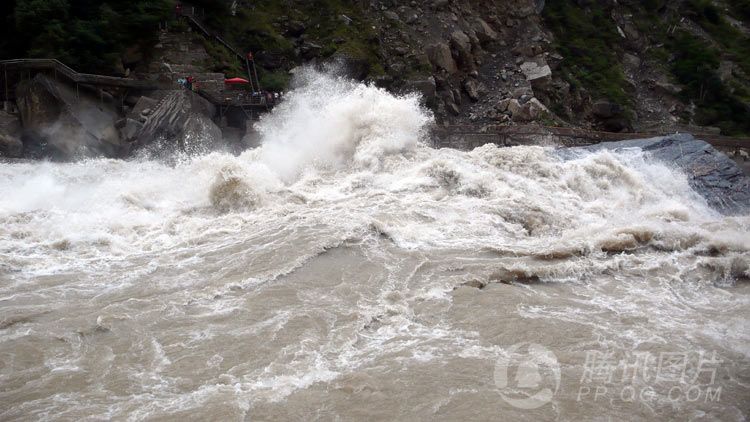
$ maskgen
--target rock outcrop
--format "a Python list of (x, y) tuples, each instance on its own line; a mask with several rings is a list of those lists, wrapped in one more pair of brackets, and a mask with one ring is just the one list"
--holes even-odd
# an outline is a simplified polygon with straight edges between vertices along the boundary
[(24, 149), (27, 155), (34, 157), (49, 157), (59, 159), (70, 159), (78, 157), (102, 155), (112, 157), (121, 155), (124, 146), (115, 127), (116, 113), (113, 106), (91, 96), (81, 89), (77, 94), (74, 89), (40, 74), (31, 80), (22, 82), (17, 89), (17, 102), (24, 130)]
[(170, 151), (179, 150), (191, 153), (206, 151), (213, 144), (222, 138), (221, 129), (211, 120), (215, 113), (215, 108), (210, 102), (190, 91), (182, 90), (168, 92), (147, 116), (143, 125), (134, 137), (133, 147), (138, 148), (153, 144), (153, 152), (159, 152), (163, 149)]
[(699, 140), (688, 134), (678, 134), (648, 139), (641, 139), (613, 142), (606, 142), (584, 148), (591, 151), (604, 149), (617, 150), (628, 148), (639, 148), (646, 152), (654, 159), (675, 167), (687, 175), (691, 187), (705, 199), (709, 206), (724, 214), (732, 215), (739, 214), (747, 214), (750, 210), (750, 178), (736, 164), (733, 160), (715, 149), (706, 142)]
[(18, 158), (22, 156), (23, 152), (23, 144), (20, 137), (21, 135), (21, 125), (19, 119), (16, 117), (3, 111), (0, 111), (0, 157)]

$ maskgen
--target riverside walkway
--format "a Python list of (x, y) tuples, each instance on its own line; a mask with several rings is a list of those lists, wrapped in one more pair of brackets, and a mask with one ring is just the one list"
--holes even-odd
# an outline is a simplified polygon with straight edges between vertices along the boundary
[[(21, 59), (5, 60), (0, 61), (0, 77), (2, 81), (0, 88), (0, 101), (14, 101), (16, 97), (16, 85), (25, 79), (31, 79), (34, 74), (43, 73), (52, 76), (56, 79), (61, 78), (76, 85), (116, 88), (145, 91), (183, 89), (174, 83), (94, 74), (77, 72), (56, 59), (36, 59), (25, 58)], [(224, 108), (233, 107), (249, 108), (257, 111), (268, 110), (273, 106), (273, 102), (267, 102), (265, 97), (253, 96), (244, 91), (226, 91), (219, 94), (200, 90), (196, 90), (195, 92), (216, 106)]]
[(31, 73), (46, 72), (51, 73), (55, 78), (62, 77), (75, 84), (112, 87), (131, 89), (152, 90), (163, 88), (163, 84), (156, 81), (142, 80), (77, 72), (56, 59), (35, 59), (23, 58), (25, 59), (4, 60), (0, 61), (1, 75), (3, 79), (2, 93), (4, 101), (15, 99), (15, 85), (25, 76), (30, 78)]

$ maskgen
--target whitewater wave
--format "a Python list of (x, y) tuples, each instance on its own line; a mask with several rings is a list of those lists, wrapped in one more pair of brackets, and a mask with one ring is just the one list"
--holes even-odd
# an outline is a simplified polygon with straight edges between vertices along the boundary
[[(740, 284), (750, 278), (750, 216), (720, 216), (691, 188), (686, 176), (636, 150), (563, 153), (551, 147), (498, 147), (490, 144), (468, 151), (429, 148), (425, 137), (432, 118), (413, 96), (396, 97), (378, 88), (305, 71), (285, 101), (258, 124), (262, 146), (235, 156), (218, 152), (184, 155), (166, 161), (89, 159), (73, 163), (19, 162), (0, 165), (0, 335), (0, 354), (19, 357), (0, 369), (9, 410), (0, 409), (2, 419), (63, 415), (75, 418), (248, 418), (278, 419), (323, 398), (340, 413), (352, 408), (352, 395), (373, 413), (386, 409), (394, 420), (405, 415), (383, 391), (403, 392), (405, 372), (414, 391), (409, 401), (428, 409), (435, 394), (445, 403), (465, 392), (480, 392), (480, 409), (497, 391), (487, 373), (507, 342), (555, 340), (563, 352), (600, 343), (627, 353), (644, 344), (650, 350), (718, 348), (736, 359), (749, 356), (746, 323), (747, 298)], [(742, 395), (731, 375), (723, 386)]]

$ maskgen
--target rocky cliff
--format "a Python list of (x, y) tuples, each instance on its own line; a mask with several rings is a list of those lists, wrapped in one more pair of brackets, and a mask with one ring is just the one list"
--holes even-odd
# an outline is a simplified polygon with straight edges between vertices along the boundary
[(236, 44), (253, 51), (266, 83), (275, 87), (284, 82), (287, 70), (304, 63), (319, 63), (342, 58), (356, 69), (351, 74), (398, 92), (420, 91), (441, 122), (449, 124), (482, 123), (512, 124), (534, 122), (568, 126), (581, 126), (610, 131), (674, 130), (736, 134), (750, 133), (750, 79), (748, 13), (743, 1), (677, 0), (622, 1), (558, 0), (415, 0), (408, 2), (377, 0), (350, 2), (311, 2), (292, 0), (281, 7), (274, 1), (238, 1), (234, 16), (213, 16), (227, 36)]

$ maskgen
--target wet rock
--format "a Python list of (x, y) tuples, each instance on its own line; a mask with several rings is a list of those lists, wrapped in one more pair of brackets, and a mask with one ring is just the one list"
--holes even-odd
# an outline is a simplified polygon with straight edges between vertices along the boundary
[(510, 103), (510, 102), (514, 100), (508, 98), (501, 100), (496, 106), (496, 110), (500, 112), (504, 112), (507, 111)]
[(595, 102), (592, 106), (592, 112), (596, 117), (606, 119), (612, 118), (621, 114), (623, 110), (620, 105), (609, 101), (604, 100), (600, 100)]
[(154, 98), (143, 96), (138, 99), (133, 108), (129, 114), (130, 117), (136, 118), (142, 115), (147, 116), (151, 114), (154, 108), (158, 103)]
[(24, 138), (29, 141), (28, 150), (33, 152), (34, 157), (49, 157), (59, 159), (69, 159), (85, 156), (96, 156), (101, 155), (113, 157), (122, 154), (123, 144), (114, 125), (118, 115), (112, 106), (101, 102), (99, 98), (93, 98), (84, 91), (77, 94), (75, 89), (39, 74), (31, 80), (22, 82), (17, 89), (17, 103), (26, 134)]
[(709, 206), (724, 214), (731, 215), (746, 214), (750, 212), (750, 178), (738, 167), (734, 161), (705, 142), (697, 139), (688, 134), (676, 134), (670, 136), (614, 142), (607, 142), (583, 148), (594, 151), (605, 149), (618, 150), (629, 148), (640, 148), (648, 153), (650, 158), (664, 163), (678, 169), (687, 175), (690, 186), (705, 199)]
[(209, 102), (191, 91), (182, 90), (170, 92), (160, 101), (136, 136), (134, 147), (142, 147), (157, 142), (161, 142), (161, 148), (166, 148), (171, 151), (177, 149), (189, 152), (197, 152), (205, 149), (207, 145), (217, 142), (221, 139), (221, 131), (212, 120), (215, 113), (215, 107)]
[(0, 157), (19, 158), (23, 155), (23, 145), (22, 141), (18, 138), (12, 135), (5, 133), (0, 132)]
[(16, 116), (7, 112), (0, 110), (0, 133), (4, 133), (10, 135), (18, 137), (21, 133), (21, 128), (22, 130), (20, 119)]
[(458, 70), (455, 60), (453, 58), (450, 47), (445, 43), (440, 43), (430, 46), (427, 50), (429, 61), (435, 68), (443, 70), (450, 74), (455, 74)]
[(451, 33), (451, 45), (461, 54), (471, 54), (471, 41), (468, 35), (462, 31), (458, 30)]

